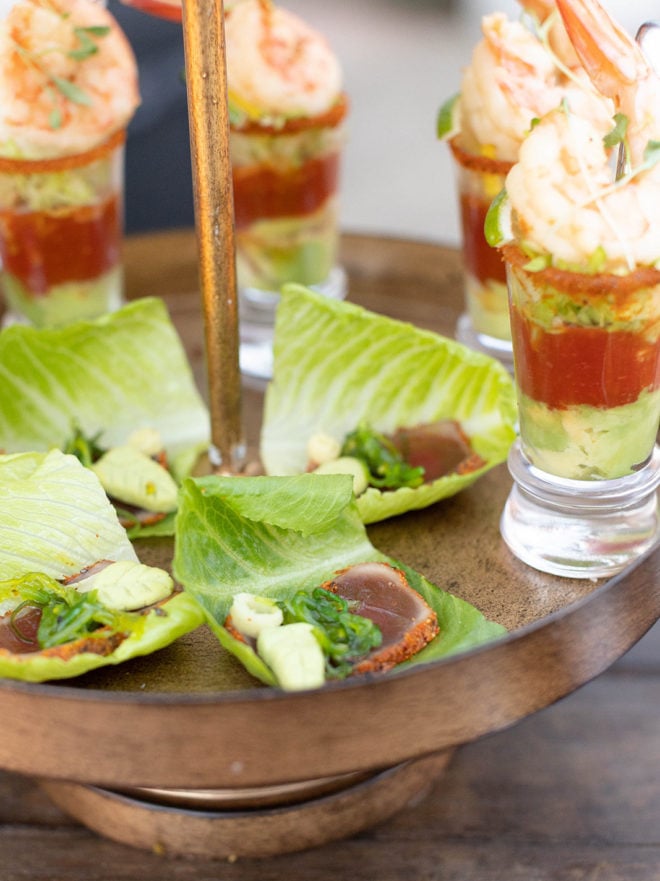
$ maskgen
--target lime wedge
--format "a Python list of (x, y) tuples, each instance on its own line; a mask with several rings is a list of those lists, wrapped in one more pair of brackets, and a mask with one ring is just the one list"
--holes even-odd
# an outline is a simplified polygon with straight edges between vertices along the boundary
[(436, 132), (438, 139), (447, 139), (457, 134), (460, 130), (459, 115), (458, 111), (459, 105), (460, 93), (457, 93), (443, 103), (438, 112), (436, 123)]
[(484, 229), (484, 233), (486, 240), (491, 247), (498, 247), (505, 243), (513, 238), (511, 222), (511, 206), (506, 189), (502, 189), (492, 202), (488, 210), (485, 220)]

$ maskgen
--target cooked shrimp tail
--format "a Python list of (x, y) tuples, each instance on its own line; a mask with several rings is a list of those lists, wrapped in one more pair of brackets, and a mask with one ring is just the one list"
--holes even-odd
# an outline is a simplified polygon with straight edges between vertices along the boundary
[(556, 7), (554, 0), (520, 0), (521, 6), (528, 12), (537, 17), (540, 22), (544, 21), (555, 11)]
[(572, 43), (584, 67), (598, 90), (618, 103), (622, 103), (622, 94), (648, 75), (649, 67), (640, 48), (624, 29), (610, 16), (597, 0), (555, 0)]
[(572, 70), (580, 66), (580, 61), (567, 34), (555, 0), (518, 0), (523, 9), (535, 19), (539, 27), (546, 31), (548, 43), (558, 62), (564, 65), (568, 70)]

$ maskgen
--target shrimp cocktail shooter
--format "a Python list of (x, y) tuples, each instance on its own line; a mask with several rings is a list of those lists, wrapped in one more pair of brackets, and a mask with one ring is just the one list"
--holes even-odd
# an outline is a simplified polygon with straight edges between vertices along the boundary
[(282, 284), (292, 281), (315, 286), (325, 293), (343, 296), (344, 292), (332, 279), (337, 258), (339, 165), (345, 138), (343, 124), (347, 110), (339, 62), (322, 36), (297, 17), (267, 0), (243, 0), (227, 10), (225, 22), (231, 131), (230, 143), (233, 174), (238, 283), (243, 295), (252, 305), (275, 303)]
[(40, 326), (64, 324), (72, 320), (97, 316), (118, 307), (122, 301), (121, 243), (123, 228), (123, 149), (126, 127), (139, 103), (136, 62), (129, 44), (113, 18), (101, 5), (83, 0), (18, 0), (0, 24), (0, 254), (3, 294), (14, 316)]
[(464, 72), (459, 93), (444, 104), (438, 116), (438, 137), (448, 139), (455, 162), (461, 217), (465, 283), (466, 313), (460, 320), (456, 335), (464, 342), (508, 361), (512, 358), (505, 266), (499, 254), (488, 246), (483, 233), (485, 217), (491, 202), (503, 187), (505, 179), (533, 122), (559, 104), (563, 96), (569, 94), (577, 112), (600, 120), (609, 117), (607, 101), (587, 82), (567, 39), (553, 1), (527, 0), (522, 5), (533, 15), (532, 28), (520, 21), (510, 21), (500, 12), (482, 18), (482, 39), (475, 47), (470, 63)]
[[(615, 105), (614, 121), (606, 128), (575, 114), (568, 100), (539, 121), (521, 147), (519, 160), (507, 177), (505, 190), (495, 203), (486, 225), (492, 242), (501, 246), (508, 265), (514, 358), (520, 421), (520, 448), (509, 462), (520, 485), (543, 495), (537, 481), (552, 484), (553, 497), (565, 490), (567, 504), (599, 498), (610, 519), (592, 549), (597, 559), (580, 563), (585, 567), (618, 568), (652, 543), (658, 528), (656, 489), (660, 475), (656, 439), (660, 416), (660, 122), (660, 81), (637, 44), (610, 19), (596, 0), (556, 0), (572, 41), (593, 82)], [(515, 511), (509, 506), (502, 521), (506, 537), (511, 539), (525, 506), (517, 497)], [(626, 169), (615, 179), (611, 152), (620, 148), (625, 151)]]

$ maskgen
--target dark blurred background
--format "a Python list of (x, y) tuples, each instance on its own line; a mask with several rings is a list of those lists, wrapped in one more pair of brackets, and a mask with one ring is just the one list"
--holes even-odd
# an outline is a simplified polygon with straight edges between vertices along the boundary
[(126, 155), (126, 232), (132, 232), (193, 225), (194, 219), (188, 120), (184, 72), (183, 35), (181, 25), (150, 16), (125, 6), (116, 0), (109, 0), (108, 7), (130, 40), (138, 61), (142, 102), (129, 127)]

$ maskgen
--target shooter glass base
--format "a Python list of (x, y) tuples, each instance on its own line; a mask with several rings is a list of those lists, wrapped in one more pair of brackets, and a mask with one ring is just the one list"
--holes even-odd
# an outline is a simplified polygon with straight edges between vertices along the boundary
[(509, 372), (513, 372), (513, 361), (512, 344), (510, 340), (502, 339), (476, 331), (468, 313), (463, 313), (457, 323), (455, 335), (457, 340), (470, 348), (497, 359), (504, 365)]
[[(266, 381), (272, 377), (273, 365), (273, 340), (276, 309), (280, 298), (278, 293), (254, 288), (241, 288), (239, 292), (240, 326), (239, 358), (241, 372), (247, 376)], [(334, 299), (345, 299), (347, 292), (347, 276), (342, 267), (336, 266), (324, 282), (308, 286), (313, 290)]]
[(660, 484), (660, 448), (656, 445), (649, 461), (637, 472), (617, 479), (585, 481), (559, 478), (542, 471), (531, 464), (517, 442), (511, 449), (508, 463), (514, 484), (504, 508), (500, 523), (501, 535), (512, 552), (522, 561), (535, 569), (555, 575), (576, 578), (610, 577), (660, 542), (660, 514), (657, 491)]

